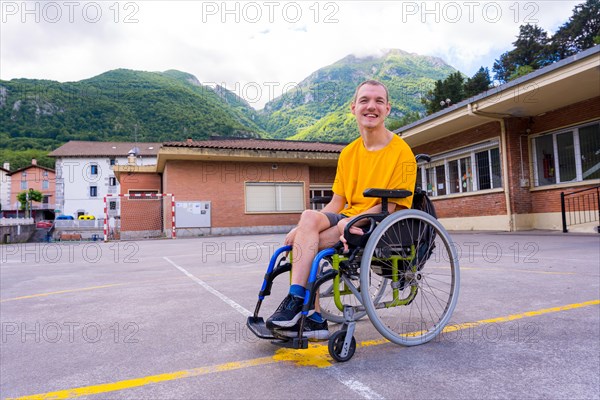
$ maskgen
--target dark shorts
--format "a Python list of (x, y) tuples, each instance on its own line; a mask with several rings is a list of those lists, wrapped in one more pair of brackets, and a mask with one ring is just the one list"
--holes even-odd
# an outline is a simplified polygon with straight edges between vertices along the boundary
[(328, 218), (330, 225), (330, 227), (336, 226), (339, 221), (345, 218), (349, 218), (343, 214), (338, 214), (330, 212), (324, 212), (325, 216)]

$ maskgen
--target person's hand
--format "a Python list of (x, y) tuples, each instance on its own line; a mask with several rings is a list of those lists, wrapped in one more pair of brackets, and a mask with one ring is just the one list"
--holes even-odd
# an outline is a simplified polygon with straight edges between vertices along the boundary
[(297, 227), (295, 228), (293, 228), (286, 236), (284, 240), (284, 244), (285, 246), (289, 245), (293, 245), (297, 229)]
[[(351, 218), (344, 218), (338, 222), (337, 226), (340, 233), (340, 241), (343, 243), (344, 247), (344, 253), (348, 252), (348, 247), (346, 238), (344, 237), (344, 233), (345, 229), (349, 222), (350, 222)], [(363, 235), (364, 233), (362, 229), (354, 225), (349, 228), (349, 232), (350, 234), (359, 235)]]

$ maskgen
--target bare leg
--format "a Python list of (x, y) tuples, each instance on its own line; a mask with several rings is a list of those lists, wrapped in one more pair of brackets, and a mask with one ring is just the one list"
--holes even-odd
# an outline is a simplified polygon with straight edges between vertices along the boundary
[(312, 210), (307, 210), (302, 213), (294, 239), (293, 246), (293, 256), (294, 254), (291, 283), (305, 287), (307, 283), (310, 272), (312, 262), (319, 249), (320, 233), (330, 229), (330, 224), (328, 218), (322, 213)]

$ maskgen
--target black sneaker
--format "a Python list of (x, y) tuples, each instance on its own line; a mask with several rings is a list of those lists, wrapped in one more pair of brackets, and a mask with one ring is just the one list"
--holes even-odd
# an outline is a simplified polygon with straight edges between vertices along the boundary
[(267, 319), (266, 323), (267, 329), (286, 328), (294, 326), (300, 318), (303, 304), (304, 298), (295, 296), (288, 294), (271, 317)]
[[(323, 320), (322, 322), (316, 322), (310, 318), (306, 318), (305, 323), (303, 329), (303, 336), (309, 339), (314, 340), (325, 340), (329, 339), (330, 334), (328, 328), (327, 320)], [(276, 332), (281, 335), (287, 337), (293, 338), (298, 336), (299, 322), (293, 326), (288, 328), (281, 329), (277, 329)]]

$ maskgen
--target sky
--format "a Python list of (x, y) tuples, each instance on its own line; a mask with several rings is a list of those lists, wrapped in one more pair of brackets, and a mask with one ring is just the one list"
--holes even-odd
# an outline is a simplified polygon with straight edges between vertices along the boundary
[(585, 1), (556, 0), (546, 1), (369, 1), (365, 0), (323, 1), (312, 0), (292, 1), (172, 1), (160, 0), (126, 1), (10, 1), (0, 0), (0, 79), (29, 78), (54, 80), (64, 82), (86, 79), (117, 68), (151, 71), (179, 70), (194, 74), (201, 83), (212, 86), (219, 84), (239, 95), (257, 109), (283, 92), (291, 90), (313, 72), (350, 54), (361, 56), (382, 54), (386, 49), (400, 49), (408, 52), (438, 57), (470, 77), (482, 66), (491, 70), (495, 59), (510, 49), (522, 24), (536, 24), (551, 34), (571, 16), (574, 6)]

